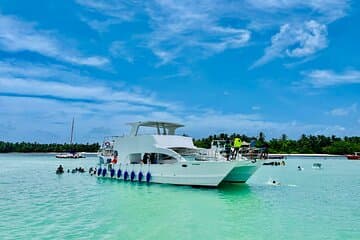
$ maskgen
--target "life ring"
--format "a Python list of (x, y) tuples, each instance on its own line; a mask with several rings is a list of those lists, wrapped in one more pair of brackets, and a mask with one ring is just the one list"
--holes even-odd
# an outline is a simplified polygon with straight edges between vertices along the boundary
[(134, 181), (136, 175), (134, 171), (132, 171), (130, 175), (130, 180), (133, 181)]
[(108, 141), (107, 141), (103, 144), (107, 147), (108, 147), (112, 144)]
[(122, 173), (121, 170), (122, 169), (118, 169), (117, 173), (117, 177), (120, 178)]

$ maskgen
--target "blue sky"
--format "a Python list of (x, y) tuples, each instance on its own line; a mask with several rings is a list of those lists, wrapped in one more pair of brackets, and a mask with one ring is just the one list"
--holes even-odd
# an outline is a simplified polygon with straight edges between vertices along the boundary
[(359, 2), (347, 0), (248, 0), (238, 1), (216, 0), (182, 1), (160, 0), (139, 1), (135, 0), (98, 0), (36, 1), (0, 0), (0, 140), (15, 141), (65, 142), (69, 140), (71, 118), (75, 117), (75, 140), (79, 142), (100, 141), (104, 135), (121, 135), (128, 132), (127, 122), (143, 120), (156, 120), (180, 122), (187, 126), (179, 132), (188, 134), (197, 138), (221, 132), (255, 135), (262, 130), (268, 138), (280, 137), (283, 132), (292, 138), (298, 138), (301, 134), (360, 135), (360, 60)]

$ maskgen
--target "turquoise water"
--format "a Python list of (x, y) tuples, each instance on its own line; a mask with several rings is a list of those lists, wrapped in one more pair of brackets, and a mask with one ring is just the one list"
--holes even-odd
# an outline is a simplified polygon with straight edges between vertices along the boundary
[[(247, 184), (229, 184), (217, 189), (199, 188), (154, 184), (150, 185), (106, 179), (97, 179), (85, 173), (56, 175), (55, 171), (60, 162), (66, 169), (70, 168), (94, 166), (97, 158), (89, 158), (78, 160), (59, 160), (51, 156), (38, 155), (4, 154), (0, 156), (0, 239), (223, 239), (360, 239), (360, 161), (349, 161), (342, 158), (337, 159), (309, 158), (289, 158), (285, 167), (263, 166), (250, 180)], [(322, 162), (324, 170), (316, 170), (311, 167), (314, 162)], [(278, 187), (266, 183), (271, 179), (281, 182)], [(297, 171), (298, 164), (304, 167), (304, 171)]]

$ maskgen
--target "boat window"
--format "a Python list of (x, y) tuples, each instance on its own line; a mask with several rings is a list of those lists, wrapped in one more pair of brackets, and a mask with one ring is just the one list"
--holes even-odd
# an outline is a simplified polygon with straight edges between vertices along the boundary
[(144, 153), (142, 159), (142, 161), (144, 164), (148, 164), (150, 160), (151, 165), (152, 164), (169, 164), (176, 163), (177, 161), (177, 159), (171, 156), (165, 154), (157, 153)]
[(134, 153), (129, 155), (129, 159), (131, 164), (137, 164), (141, 163), (141, 153)]
[(160, 126), (159, 128), (153, 127), (140, 126), (138, 130), (137, 135), (169, 135), (169, 133), (168, 129), (164, 128)]
[(177, 161), (174, 157), (164, 154), (159, 154), (159, 159), (158, 163), (161, 164), (169, 164), (176, 163)]

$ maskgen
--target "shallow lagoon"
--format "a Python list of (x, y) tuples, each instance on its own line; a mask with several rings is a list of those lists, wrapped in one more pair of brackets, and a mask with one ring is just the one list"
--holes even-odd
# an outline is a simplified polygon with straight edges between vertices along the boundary
[[(56, 175), (55, 171), (60, 162), (66, 169), (70, 168), (95, 166), (97, 158), (93, 157), (78, 160), (56, 159), (52, 155), (1, 154), (0, 159), (1, 166), (0, 175), (0, 239), (188, 239), (360, 239), (360, 161), (349, 161), (342, 158), (308, 158), (291, 157), (286, 160), (287, 166), (264, 166), (245, 184), (226, 184), (217, 189), (199, 188), (154, 184), (149, 185), (108, 179), (97, 179), (85, 173)], [(312, 169), (313, 162), (322, 162), (324, 170)], [(271, 179), (280, 181), (280, 186), (274, 186), (266, 183)], [(304, 171), (297, 171), (298, 164), (303, 167)]]

